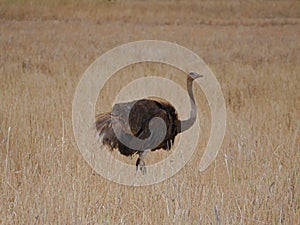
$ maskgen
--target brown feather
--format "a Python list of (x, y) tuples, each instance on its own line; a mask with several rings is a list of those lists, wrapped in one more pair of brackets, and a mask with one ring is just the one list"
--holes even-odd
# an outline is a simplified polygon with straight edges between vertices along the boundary
[(167, 150), (171, 149), (175, 138), (178, 133), (180, 123), (179, 122), (177, 113), (174, 107), (169, 103), (165, 101), (161, 101), (148, 99), (144, 99), (140, 100), (127, 103), (121, 103), (114, 106), (118, 110), (114, 110), (115, 115), (112, 115), (112, 113), (100, 114), (96, 117), (95, 125), (100, 137), (102, 138), (102, 143), (107, 146), (111, 149), (118, 149), (122, 155), (132, 155), (138, 152), (137, 150), (131, 149), (124, 145), (118, 140), (112, 127), (112, 117), (114, 117), (119, 124), (116, 129), (122, 129), (122, 132), (127, 133), (131, 133), (126, 130), (125, 122), (125, 111), (131, 108), (129, 115), (129, 126), (133, 135), (141, 139), (145, 139), (150, 136), (149, 123), (153, 117), (159, 117), (164, 120), (167, 128), (167, 132), (165, 137), (163, 141), (156, 147), (150, 150), (164, 149)]

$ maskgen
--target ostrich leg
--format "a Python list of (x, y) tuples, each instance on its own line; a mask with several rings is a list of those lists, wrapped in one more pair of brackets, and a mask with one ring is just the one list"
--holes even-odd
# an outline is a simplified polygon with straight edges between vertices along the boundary
[(139, 156), (136, 162), (136, 171), (138, 171), (139, 167), (142, 172), (142, 174), (146, 174), (146, 165), (144, 161), (145, 158), (149, 150), (144, 150), (146, 151), (142, 151), (138, 152)]

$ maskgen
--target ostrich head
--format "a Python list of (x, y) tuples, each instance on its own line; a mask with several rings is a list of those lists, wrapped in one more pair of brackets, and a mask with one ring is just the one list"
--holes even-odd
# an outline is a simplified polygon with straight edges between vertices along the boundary
[(191, 72), (188, 74), (191, 79), (192, 77), (192, 81), (193, 80), (204, 76), (202, 75), (201, 75), (195, 72)]

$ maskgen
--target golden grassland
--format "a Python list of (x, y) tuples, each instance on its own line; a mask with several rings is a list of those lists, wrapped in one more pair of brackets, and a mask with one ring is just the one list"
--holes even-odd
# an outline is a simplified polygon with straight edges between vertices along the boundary
[[(0, 224), (300, 224), (300, 182), (299, 178), (300, 152), (300, 63), (300, 3), (296, 1), (252, 1), (241, 3), (234, 1), (131, 1), (2, 1), (0, 5), (0, 110)], [(106, 51), (121, 44), (143, 39), (157, 39), (175, 42), (188, 48), (200, 55), (210, 67), (220, 83), (227, 105), (227, 129), (223, 144), (215, 161), (205, 172), (199, 174), (198, 165), (209, 136), (210, 124), (209, 107), (200, 89), (195, 88), (202, 134), (197, 150), (186, 166), (173, 177), (161, 183), (145, 187), (128, 187), (110, 182), (95, 173), (84, 160), (77, 148), (72, 129), (72, 102), (76, 87), (84, 71), (95, 59)], [(108, 110), (115, 96), (122, 86), (146, 73), (161, 74), (176, 81), (184, 87), (185, 81), (175, 70), (164, 65), (145, 63), (120, 70), (121, 79), (113, 77), (101, 93), (98, 103)], [(153, 153), (151, 157), (157, 157), (158, 153)]]

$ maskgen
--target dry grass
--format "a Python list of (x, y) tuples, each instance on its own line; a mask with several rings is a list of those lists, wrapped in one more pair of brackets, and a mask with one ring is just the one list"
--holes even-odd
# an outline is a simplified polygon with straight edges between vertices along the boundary
[[(170, 1), (163, 4), (158, 1), (151, 3), (140, 1), (135, 2), (77, 1), (1, 1), (0, 8), (0, 150), (0, 224), (192, 224), (217, 224), (217, 213), (222, 224), (300, 224), (299, 167), (300, 163), (300, 82), (299, 47), (300, 29), (300, 1), (253, 1), (241, 4), (235, 1), (211, 2)], [(164, 182), (146, 187), (128, 187), (109, 182), (100, 176), (96, 175), (84, 160), (77, 149), (73, 135), (71, 119), (72, 101), (76, 86), (88, 65), (97, 57), (106, 51), (123, 43), (144, 39), (160, 39), (175, 42), (191, 49), (201, 56), (210, 66), (216, 75), (222, 87), (228, 108), (227, 132), (221, 149), (215, 162), (203, 173), (199, 173), (197, 167), (208, 136), (210, 122), (207, 104), (200, 90), (196, 90), (197, 102), (201, 103), (200, 112), (203, 136), (194, 157), (178, 174)], [(145, 64), (137, 66), (139, 71), (162, 72), (184, 86), (184, 81), (175, 76), (175, 72), (164, 66)], [(107, 87), (99, 101), (108, 108), (117, 88), (110, 93)], [(135, 78), (135, 66), (122, 72), (131, 79)], [(116, 78), (108, 85), (123, 85)]]

